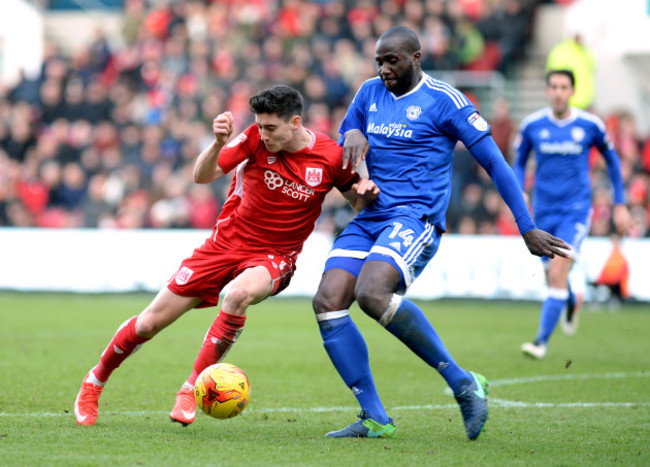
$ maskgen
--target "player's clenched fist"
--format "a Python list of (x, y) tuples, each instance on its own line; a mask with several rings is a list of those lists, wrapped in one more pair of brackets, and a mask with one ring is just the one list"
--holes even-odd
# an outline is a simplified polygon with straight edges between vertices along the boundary
[(227, 111), (223, 113), (218, 115), (213, 121), (213, 130), (215, 137), (220, 144), (224, 146), (232, 133), (233, 123), (233, 117), (231, 111)]

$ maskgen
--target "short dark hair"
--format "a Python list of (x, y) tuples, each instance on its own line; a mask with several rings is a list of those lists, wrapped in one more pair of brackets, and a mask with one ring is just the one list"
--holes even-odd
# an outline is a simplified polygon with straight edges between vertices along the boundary
[(573, 71), (566, 69), (559, 69), (555, 70), (549, 70), (546, 74), (545, 80), (547, 86), (550, 85), (550, 78), (554, 75), (558, 75), (556, 74), (567, 76), (570, 80), (572, 87), (575, 87), (575, 76), (573, 72)]
[(249, 99), (249, 107), (252, 112), (256, 114), (275, 114), (286, 121), (290, 120), (295, 115), (301, 116), (304, 106), (303, 99), (300, 93), (291, 87), (284, 85), (275, 85), (261, 91)]

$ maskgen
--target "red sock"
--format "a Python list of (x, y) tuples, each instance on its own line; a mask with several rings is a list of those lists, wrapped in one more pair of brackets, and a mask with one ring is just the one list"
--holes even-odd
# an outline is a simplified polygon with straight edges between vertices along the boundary
[(100, 361), (96, 367), (92, 370), (95, 376), (99, 381), (106, 382), (114, 370), (119, 367), (124, 360), (138, 349), (144, 343), (151, 339), (142, 337), (136, 335), (135, 325), (138, 316), (134, 316), (122, 324), (101, 356)]
[(201, 348), (195, 361), (193, 371), (187, 382), (193, 385), (203, 369), (222, 360), (243, 330), (246, 316), (230, 314), (226, 312), (222, 309), (208, 331)]

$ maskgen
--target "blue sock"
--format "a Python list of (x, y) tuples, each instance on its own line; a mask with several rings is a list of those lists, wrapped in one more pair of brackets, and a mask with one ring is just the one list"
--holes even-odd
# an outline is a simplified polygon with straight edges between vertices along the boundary
[(556, 326), (560, 318), (562, 312), (567, 303), (569, 292), (568, 290), (560, 289), (550, 288), (548, 292), (548, 296), (545, 300), (542, 305), (538, 333), (534, 343), (541, 343), (546, 345)]
[(383, 425), (389, 422), (389, 418), (379, 398), (370, 368), (367, 345), (359, 330), (346, 311), (344, 316), (340, 316), (340, 312), (325, 313), (336, 318), (329, 319), (324, 315), (318, 322), (325, 349), (333, 364), (347, 386), (351, 389), (362, 409), (374, 420)]
[(458, 394), (463, 386), (471, 382), (472, 378), (470, 374), (459, 366), (451, 356), (435, 330), (422, 311), (412, 302), (395, 294), (388, 308), (380, 320), (380, 324), (384, 325), (386, 329), (398, 338), (423, 360), (438, 371), (443, 377), (454, 393)]

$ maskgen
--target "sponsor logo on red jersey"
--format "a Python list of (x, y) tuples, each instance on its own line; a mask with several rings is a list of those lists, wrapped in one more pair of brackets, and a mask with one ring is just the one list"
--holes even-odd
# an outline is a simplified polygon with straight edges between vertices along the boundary
[(306, 170), (305, 180), (307, 184), (313, 187), (318, 185), (322, 182), (323, 168), (317, 168), (307, 167)]
[(274, 190), (280, 187), (284, 184), (282, 177), (278, 174), (270, 170), (266, 170), (264, 174), (264, 181), (267, 186), (270, 190)]
[(234, 147), (242, 143), (247, 140), (247, 136), (245, 133), (241, 133), (236, 137), (231, 141), (231, 142), (227, 144), (227, 147), (230, 148)]
[[(273, 191), (282, 187), (281, 191), (283, 194), (295, 199), (302, 201), (308, 201), (315, 195), (315, 191), (313, 189), (299, 183), (294, 182), (290, 180), (286, 180), (280, 175), (270, 170), (266, 170), (264, 174), (264, 181), (268, 188), (268, 189)], [(314, 182), (317, 177), (318, 179), (314, 186), (318, 184), (322, 181), (322, 169), (312, 169), (319, 172), (314, 177)]]

